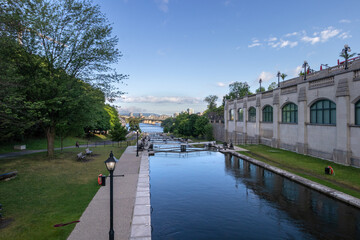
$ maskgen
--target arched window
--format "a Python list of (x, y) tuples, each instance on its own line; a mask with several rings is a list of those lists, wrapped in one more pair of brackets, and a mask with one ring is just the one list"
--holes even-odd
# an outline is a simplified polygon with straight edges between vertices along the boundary
[(242, 122), (243, 120), (243, 110), (244, 109), (240, 108), (238, 110), (238, 121)]
[(248, 111), (249, 113), (248, 121), (251, 122), (255, 122), (256, 120), (256, 109), (254, 107), (250, 107)]
[(336, 123), (336, 107), (335, 103), (329, 100), (320, 100), (316, 102), (310, 107), (310, 123), (321, 124), (331, 124), (335, 125)]
[(282, 122), (285, 123), (297, 123), (298, 114), (297, 109), (297, 105), (296, 105), (293, 103), (287, 103), (282, 109)]
[(355, 105), (355, 123), (356, 125), (360, 125), (360, 99)]
[(230, 109), (229, 112), (229, 119), (230, 121), (234, 121), (234, 109)]
[(264, 107), (262, 113), (264, 114), (262, 115), (263, 117), (262, 121), (265, 122), (273, 122), (273, 107), (272, 107), (268, 105)]

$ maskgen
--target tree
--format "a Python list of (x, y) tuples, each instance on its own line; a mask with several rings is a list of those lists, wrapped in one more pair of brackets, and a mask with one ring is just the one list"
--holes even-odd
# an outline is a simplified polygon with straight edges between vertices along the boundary
[(208, 103), (207, 108), (210, 110), (212, 110), (216, 108), (217, 106), (216, 102), (218, 99), (219, 98), (215, 95), (210, 95), (208, 96), (203, 100)]
[(162, 128), (163, 126), (163, 130), (166, 134), (166, 132), (174, 132), (175, 120), (176, 119), (171, 117), (166, 119), (161, 123)]
[(256, 89), (256, 93), (263, 92), (265, 91), (265, 88), (263, 87)]
[(287, 76), (287, 74), (283, 73), (279, 76), (282, 78), (283, 82)]
[(120, 122), (117, 122), (112, 129), (111, 128), (110, 134), (112, 141), (121, 141), (126, 140), (127, 131), (125, 127), (120, 124)]
[(21, 81), (22, 86), (16, 85), (13, 89), (21, 89), (21, 94), (13, 94), (7, 100), (17, 104), (7, 105), (6, 111), (12, 113), (12, 118), (16, 117), (20, 102), (26, 110), (20, 115), (25, 116), (32, 115), (28, 120), (42, 125), (46, 134), (48, 145), (48, 156), (52, 157), (54, 153), (54, 143), (56, 127), (62, 121), (61, 114), (80, 96), (71, 91), (72, 82), (80, 81), (86, 82), (105, 93), (105, 97), (110, 101), (123, 93), (114, 87), (114, 83), (122, 82), (127, 76), (118, 73), (109, 67), (112, 63), (116, 63), (121, 56), (120, 52), (116, 48), (117, 38), (112, 36), (112, 28), (100, 10), (99, 6), (93, 6), (89, 0), (63, 0), (59, 1), (43, 0), (26, 0), (22, 1), (8, 1), (1, 3), (0, 26), (3, 38), (13, 42), (17, 41), (19, 47), (25, 51), (21, 56), (24, 62), (15, 70), (22, 76)]
[(252, 94), (250, 90), (250, 86), (245, 82), (234, 82), (229, 85), (229, 94), (225, 95), (225, 98), (228, 99), (234, 99), (243, 97), (247, 95), (251, 95)]
[(115, 125), (115, 124), (120, 122), (117, 110), (113, 107), (108, 104), (106, 104), (104, 110), (105, 108), (105, 110), (108, 114), (110, 117), (110, 125), (112, 129)]
[(131, 118), (129, 121), (129, 131), (141, 131), (139, 124), (140, 123), (140, 119), (136, 118)]
[(273, 82), (268, 86), (268, 90), (272, 90), (277, 88), (278, 86), (276, 82)]

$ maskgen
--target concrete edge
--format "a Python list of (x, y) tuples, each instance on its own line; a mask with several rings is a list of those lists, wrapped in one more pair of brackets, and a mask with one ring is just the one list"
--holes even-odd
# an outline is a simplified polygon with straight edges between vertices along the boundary
[(312, 181), (294, 174), (276, 167), (270, 165), (260, 161), (247, 156), (234, 151), (221, 151), (224, 153), (230, 153), (235, 156), (246, 160), (258, 166), (260, 166), (268, 170), (285, 177), (293, 181), (306, 186), (312, 189), (322, 193), (326, 195), (341, 201), (347, 204), (355, 207), (360, 209), (360, 199), (339, 191), (323, 185)]
[(143, 151), (141, 157), (139, 173), (136, 196), (131, 225), (131, 230), (130, 239), (133, 240), (151, 240), (151, 215), (150, 192), (149, 164), (149, 157), (147, 151)]

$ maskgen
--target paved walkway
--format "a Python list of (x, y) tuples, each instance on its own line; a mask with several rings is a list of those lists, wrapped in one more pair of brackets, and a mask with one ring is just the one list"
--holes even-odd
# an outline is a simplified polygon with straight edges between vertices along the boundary
[[(115, 239), (127, 240), (130, 238), (131, 230), (131, 224), (133, 217), (134, 206), (137, 192), (141, 155), (143, 154), (140, 152), (138, 157), (136, 157), (136, 146), (129, 146), (122, 155), (117, 164), (113, 175), (119, 175), (124, 174), (124, 177), (114, 177), (114, 225)], [(109, 200), (110, 190), (109, 181), (107, 178), (106, 186), (101, 187), (88, 206), (73, 231), (67, 240), (96, 240), (109, 239), (108, 235), (110, 226), (109, 212), (110, 198)], [(114, 156), (118, 157), (115, 151)]]

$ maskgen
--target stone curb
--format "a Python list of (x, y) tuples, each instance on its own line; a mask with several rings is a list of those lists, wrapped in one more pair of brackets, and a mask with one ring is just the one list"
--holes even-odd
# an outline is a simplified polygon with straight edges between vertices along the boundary
[(149, 170), (149, 159), (147, 151), (143, 151), (141, 158), (137, 188), (136, 198), (134, 207), (132, 223), (131, 224), (131, 231), (130, 240), (151, 240), (151, 216), (150, 193)]
[(286, 171), (270, 165), (260, 161), (234, 151), (222, 151), (225, 153), (230, 153), (235, 156), (246, 160), (254, 164), (264, 168), (275, 173), (285, 177), (293, 181), (306, 186), (312, 189), (322, 193), (350, 205), (355, 207), (360, 208), (360, 199), (336, 190), (320, 184)]

